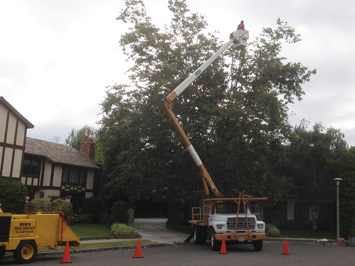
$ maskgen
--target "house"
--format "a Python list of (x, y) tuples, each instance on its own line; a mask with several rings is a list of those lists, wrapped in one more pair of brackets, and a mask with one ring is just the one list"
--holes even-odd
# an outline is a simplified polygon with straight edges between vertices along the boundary
[(59, 197), (70, 198), (75, 210), (81, 210), (84, 198), (98, 197), (99, 191), (99, 184), (100, 166), (94, 161), (95, 145), (93, 140), (86, 137), (81, 144), (79, 151), (69, 146), (31, 138), (27, 137), (21, 177), (21, 181), (27, 186), (30, 199), (41, 198), (49, 199)]
[(94, 197), (98, 197), (99, 191), (100, 167), (94, 159), (95, 149), (95, 144), (93, 140), (86, 137), (82, 143), (79, 151), (69, 146), (36, 139), (27, 137), (27, 129), (33, 128), (33, 125), (2, 97), (0, 97), (0, 178), (9, 178), (20, 181), (28, 187), (28, 200), (40, 198), (44, 198), (49, 199), (59, 197), (64, 197), (71, 200), (75, 210), (81, 210), (84, 199)]
[(20, 180), (23, 159), (24, 155), (26, 135), (29, 128), (35, 127), (13, 107), (0, 95), (0, 177), (4, 177), (9, 178)]

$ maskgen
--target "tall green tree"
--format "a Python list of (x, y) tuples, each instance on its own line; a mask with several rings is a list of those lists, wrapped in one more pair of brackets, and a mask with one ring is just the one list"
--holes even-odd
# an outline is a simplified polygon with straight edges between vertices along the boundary
[(308, 129), (309, 123), (304, 120), (300, 125), (295, 127), (291, 139), (291, 143), (289, 147), (289, 164), (290, 174), (294, 182), (295, 187), (298, 188), (296, 194), (298, 198), (295, 200), (306, 200), (310, 207), (312, 219), (312, 229), (317, 231), (317, 227), (319, 208), (319, 203), (323, 200), (328, 200), (334, 185), (332, 180), (334, 177), (331, 162), (340, 158), (343, 152), (347, 150), (347, 145), (344, 139), (344, 134), (339, 130), (332, 128), (326, 128), (320, 123), (315, 124), (311, 130)]
[[(342, 154), (340, 158), (332, 162), (332, 169), (336, 171), (334, 171), (334, 177), (342, 178), (343, 179), (340, 184), (340, 209), (340, 224), (341, 236), (348, 238), (350, 236), (355, 236), (355, 172), (355, 147), (351, 147), (349, 150), (345, 150)], [(335, 191), (335, 186), (333, 182), (333, 191)]]
[[(130, 26), (129, 31), (121, 36), (120, 44), (128, 59), (133, 63), (129, 71), (130, 84), (118, 84), (110, 88), (102, 105), (103, 116), (98, 139), (105, 151), (105, 172), (103, 194), (109, 199), (124, 198), (131, 202), (150, 196), (166, 197), (170, 202), (183, 203), (202, 198), (203, 192), (198, 170), (177, 136), (170, 122), (162, 110), (162, 103), (167, 94), (176, 87), (191, 73), (216, 52), (222, 44), (216, 36), (205, 32), (207, 24), (202, 15), (189, 11), (185, 0), (169, 0), (168, 8), (173, 15), (170, 23), (162, 30), (153, 24), (151, 18), (147, 15), (143, 0), (125, 0), (125, 7), (120, 13), (118, 20)], [(300, 99), (303, 92), (301, 85), (309, 80), (314, 71), (310, 71), (300, 63), (291, 63), (280, 56), (283, 44), (296, 42), (300, 40), (294, 29), (278, 19), (276, 29), (265, 28), (258, 39), (249, 45), (248, 52), (240, 52), (232, 49), (210, 66), (177, 100), (174, 105), (174, 111), (219, 188), (226, 195), (234, 195), (241, 191), (251, 194), (268, 196), (275, 200), (280, 196), (280, 182), (283, 178), (282, 163), (283, 143), (287, 141), (290, 128), (287, 121), (287, 104)], [(234, 58), (232, 66), (228, 63)]]

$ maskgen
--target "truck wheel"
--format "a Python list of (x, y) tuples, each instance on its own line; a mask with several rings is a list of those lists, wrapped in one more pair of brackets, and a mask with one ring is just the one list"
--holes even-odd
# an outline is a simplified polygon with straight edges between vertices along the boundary
[(16, 262), (21, 263), (29, 263), (35, 260), (35, 259), (37, 255), (37, 246), (35, 242), (33, 241), (25, 240), (27, 241), (21, 241), (14, 252), (14, 258)]
[(4, 256), (6, 252), (6, 247), (2, 246), (0, 246), (0, 258), (1, 260)]
[(216, 240), (215, 237), (215, 233), (213, 229), (212, 228), (211, 237), (211, 249), (215, 251), (221, 250), (220, 249), (220, 241)]
[(200, 226), (194, 226), (194, 236), (193, 234), (194, 243), (198, 245), (205, 244), (206, 242), (206, 234), (204, 228), (203, 228)]
[(253, 244), (255, 251), (261, 251), (263, 247), (263, 240), (257, 240), (252, 242), (254, 243)]

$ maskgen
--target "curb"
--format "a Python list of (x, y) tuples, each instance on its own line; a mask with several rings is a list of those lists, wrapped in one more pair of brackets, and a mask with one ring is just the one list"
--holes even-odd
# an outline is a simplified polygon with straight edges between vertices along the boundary
[[(85, 253), (98, 252), (102, 251), (119, 250), (126, 250), (135, 249), (136, 247), (136, 245), (130, 245), (126, 246), (108, 247), (91, 248), (83, 249), (70, 250), (71, 254)], [(64, 251), (52, 251), (48, 252), (42, 252), (38, 253), (37, 257), (45, 257), (49, 255), (62, 255)], [(168, 244), (162, 243), (160, 244), (145, 244), (141, 245), (141, 248), (148, 248), (159, 247), (170, 246), (174, 244)]]
[[(126, 250), (135, 249), (137, 245), (127, 245), (127, 246), (105, 247), (78, 249), (71, 250), (69, 251), (73, 254), (86, 253), (106, 251), (117, 250)], [(174, 242), (173, 244), (165, 243), (161, 243), (143, 244), (142, 243), (141, 248), (148, 248), (163, 247), (177, 245), (188, 245), (188, 243), (178, 243)], [(64, 251), (65, 250), (61, 251), (53, 251), (39, 252), (37, 255), (38, 258), (43, 258), (47, 256), (56, 255), (60, 256), (63, 255)], [(287, 238), (288, 241), (297, 242), (307, 242), (318, 243), (319, 239), (294, 238), (293, 238)], [(284, 238), (277, 238), (267, 237), (266, 236), (265, 241), (283, 241), (286, 239)], [(4, 258), (9, 258), (13, 256), (9, 253), (5, 254)], [(336, 240), (334, 240), (328, 239), (328, 243), (333, 244), (331, 243), (336, 243)], [(88, 240), (90, 239), (86, 239), (84, 240)]]
[[(84, 249), (80, 249), (70, 250), (71, 255), (72, 254), (87, 253), (104, 251), (117, 250), (124, 250), (135, 249), (137, 245), (127, 245), (127, 246), (107, 247), (90, 248)], [(52, 251), (40, 252), (37, 254), (37, 258), (43, 258), (47, 256), (58, 255), (62, 256), (64, 252), (64, 250), (60, 251)], [(142, 243), (141, 248), (150, 248), (159, 247), (172, 246), (176, 244), (160, 243), (154, 243), (152, 244), (143, 244)], [(8, 253), (7, 252), (3, 258), (4, 259), (8, 259), (13, 257), (13, 255)]]
[(307, 242), (322, 243), (322, 244), (327, 243), (337, 243), (337, 241), (333, 239), (326, 239), (324, 240), (326, 241), (322, 242), (322, 239), (303, 238), (299, 238), (278, 237), (266, 237), (265, 240), (268, 241), (283, 241), (287, 238), (288, 241), (297, 242)]

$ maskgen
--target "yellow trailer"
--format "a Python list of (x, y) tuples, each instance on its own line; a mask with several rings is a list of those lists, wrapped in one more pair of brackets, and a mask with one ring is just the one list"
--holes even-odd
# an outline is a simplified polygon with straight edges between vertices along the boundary
[(0, 260), (5, 254), (7, 250), (13, 252), (14, 258), (18, 263), (28, 263), (33, 261), (36, 257), (38, 247), (47, 247), (54, 248), (60, 245), (65, 245), (67, 241), (72, 246), (79, 246), (81, 241), (68, 225), (62, 212), (48, 213), (41, 213), (41, 212), (26, 214), (14, 214), (2, 212), (0, 203)]

